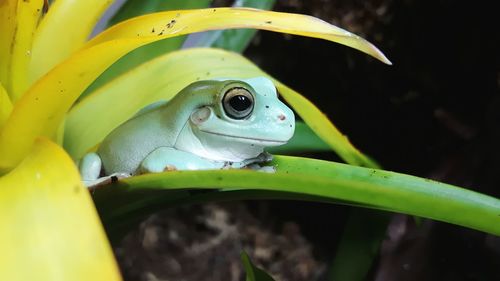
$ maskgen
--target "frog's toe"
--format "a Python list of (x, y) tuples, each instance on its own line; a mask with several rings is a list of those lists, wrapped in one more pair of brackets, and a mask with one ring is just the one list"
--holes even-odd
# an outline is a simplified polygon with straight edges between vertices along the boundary
[(109, 176), (112, 183), (117, 182), (118, 180), (126, 178), (131, 177), (131, 174), (127, 173), (124, 173), (120, 172), (118, 173), (114, 173)]
[(261, 166), (258, 164), (254, 163), (247, 166), (246, 168), (257, 171), (262, 172), (271, 173), (275, 173), (276, 171), (276, 170), (275, 166)]
[(261, 153), (258, 157), (261, 163), (262, 162), (269, 162), (273, 160), (273, 155), (267, 152), (262, 152), (264, 153)]
[(102, 186), (117, 182), (121, 179), (130, 177), (131, 175), (127, 173), (114, 173), (110, 175), (98, 178), (99, 179), (91, 180), (84, 180), (82, 181), (85, 186), (90, 189), (96, 188)]
[(260, 167), (260, 169), (256, 170), (260, 172), (271, 173), (275, 173), (276, 171), (276, 170), (275, 166), (264, 166)]

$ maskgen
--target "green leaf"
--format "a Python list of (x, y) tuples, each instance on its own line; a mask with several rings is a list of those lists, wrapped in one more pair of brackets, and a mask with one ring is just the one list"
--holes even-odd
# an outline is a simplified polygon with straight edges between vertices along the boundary
[(246, 271), (246, 281), (274, 281), (274, 280), (271, 276), (261, 269), (255, 266), (251, 261), (248, 255), (245, 251), (242, 251), (241, 255), (241, 259)]
[[(178, 171), (137, 176), (126, 179), (115, 185), (99, 189), (95, 193), (96, 203), (105, 224), (117, 221), (131, 214), (164, 206), (168, 203), (172, 204), (171, 194), (162, 191), (198, 189), (218, 190), (209, 194), (209, 200), (240, 198), (238, 192), (245, 192), (245, 199), (256, 198), (299, 199), (327, 202), (339, 202), (376, 209), (402, 213), (438, 220), (463, 226), (498, 235), (500, 234), (500, 200), (480, 193), (450, 185), (408, 175), (376, 169), (365, 168), (321, 160), (284, 156), (276, 156), (273, 163), (277, 168), (277, 172), (272, 174), (246, 170), (182, 171)], [(189, 198), (182, 194), (175, 201), (176, 205), (184, 202), (178, 199)]]
[[(159, 41), (139, 48), (131, 52), (116, 62), (97, 79), (90, 86), (82, 95), (82, 97), (94, 91), (101, 86), (127, 71), (145, 62), (163, 54), (168, 53), (175, 50), (180, 49), (187, 36), (179, 36)], [(150, 0), (146, 1), (142, 0), (129, 0), (119, 10), (108, 23), (109, 26), (116, 24), (131, 18), (151, 13), (162, 11), (188, 9), (204, 8), (208, 7), (211, 2), (210, 0), (178, 0), (174, 1), (170, 0)]]
[(347, 222), (343, 230), (342, 236), (337, 249), (336, 254), (330, 269), (329, 276), (331, 281), (341, 280), (360, 281), (365, 280), (368, 273), (375, 259), (378, 255), (380, 245), (385, 237), (387, 226), (391, 217), (389, 214), (366, 209), (352, 208), (349, 214)]
[[(213, 47), (220, 48), (240, 53), (245, 50), (253, 38), (257, 31), (253, 29), (236, 29), (232, 30), (224, 30), (210, 31), (195, 35), (191, 35), (187, 42), (193, 41), (190, 45), (198, 47)], [(234, 7), (249, 7), (267, 10), (271, 9), (275, 2), (275, 0), (240, 0), (235, 2)]]

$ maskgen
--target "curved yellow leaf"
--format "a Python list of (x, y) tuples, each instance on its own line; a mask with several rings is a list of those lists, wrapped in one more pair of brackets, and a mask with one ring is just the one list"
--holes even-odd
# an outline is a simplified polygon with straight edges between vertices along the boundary
[(106, 10), (114, 0), (56, 0), (50, 7), (49, 11), (44, 17), (37, 30), (34, 38), (32, 53), (33, 57), (30, 68), (30, 82), (32, 83), (56, 65), (68, 57), (82, 46), (87, 40), (95, 25)]
[(275, 79), (275, 84), (282, 97), (294, 108), (297, 113), (312, 130), (324, 141), (346, 162), (353, 165), (375, 168), (379, 168), (379, 165), (374, 161), (362, 153), (355, 147), (351, 144), (347, 137), (340, 132), (333, 124), (324, 113), (319, 110), (313, 103), (303, 96)]
[[(66, 122), (64, 146), (74, 159), (78, 159), (86, 152), (97, 144), (114, 128), (129, 118), (141, 108), (148, 104), (160, 100), (169, 100), (183, 88), (195, 80), (225, 77), (236, 77), (245, 78), (259, 76), (269, 76), (245, 58), (238, 54), (222, 50), (204, 48), (177, 51), (152, 60), (121, 76), (85, 98), (69, 111)], [(356, 149), (336, 128), (316, 106), (299, 94), (275, 80), (281, 94), (310, 127), (342, 157), (348, 163), (367, 166), (376, 166), (370, 160)]]
[(6, 91), (1, 82), (0, 83), (0, 128), (1, 130), (2, 126), (7, 119), (10, 114), (12, 110), (12, 104), (8, 95)]
[(11, 67), (9, 72), (10, 82), (7, 88), (14, 102), (20, 97), (29, 86), (28, 81), (28, 69), (31, 58), (31, 50), (33, 38), (41, 13), (42, 8), (44, 4), (44, 0), (31, 0), (29, 1), (19, 0), (17, 8), (16, 27), (14, 37), (14, 42), (12, 46)]
[(8, 73), (10, 69), (11, 55), (11, 51), (12, 43), (16, 26), (15, 21), (16, 21), (16, 17), (18, 0), (1, 0), (0, 3), (0, 81), (4, 86), (8, 85), (9, 81)]
[(354, 34), (314, 17), (305, 15), (269, 11), (250, 8), (211, 8), (209, 9), (181, 10), (156, 13), (134, 18), (115, 25), (88, 42), (87, 46), (92, 46), (107, 41), (120, 38), (147, 37), (161, 36), (166, 33), (180, 35), (208, 30), (242, 28), (253, 28), (324, 39), (342, 44), (364, 52), (387, 64), (391, 64), (384, 54), (368, 41)]
[(2, 251), (0, 258), (0, 280), (104, 280), (121, 280), (116, 263), (92, 201), (87, 190), (82, 186), (79, 174), (73, 162), (61, 148), (45, 139), (39, 139), (31, 152), (21, 164), (10, 173), (0, 178), (0, 247)]
[[(209, 9), (183, 11), (152, 14), (127, 21), (130, 25), (130, 30), (137, 32), (135, 36), (129, 38), (130, 33), (127, 29), (128, 25), (119, 24), (91, 42), (88, 46), (73, 55), (68, 59), (54, 68), (41, 79), (37, 81), (17, 103), (12, 113), (0, 133), (0, 172), (8, 171), (21, 161), (32, 145), (35, 138), (40, 135), (55, 138), (56, 132), (65, 114), (80, 94), (94, 79), (119, 58), (133, 49), (158, 40), (192, 32), (201, 31), (208, 29), (221, 28), (252, 27), (315, 37), (322, 38), (343, 43), (371, 53), (381, 59), (385, 58), (373, 45), (360, 38), (334, 26), (308, 16), (296, 15), (289, 15), (293, 20), (286, 20), (286, 14), (266, 12), (252, 9), (228, 8), (226, 9), (215, 9), (216, 13), (220, 10), (227, 13), (228, 22), (224, 21), (222, 16), (210, 17), (206, 14)], [(156, 27), (164, 25), (166, 13), (179, 19), (184, 13), (189, 14), (188, 20), (182, 20), (184, 29), (178, 30), (171, 26), (176, 24), (176, 20), (171, 19), (156, 36), (149, 36), (149, 32), (158, 32), (151, 29), (151, 24)], [(250, 23), (252, 15), (262, 20), (263, 15), (267, 15), (266, 19), (272, 23), (260, 22)], [(236, 15), (244, 15), (239, 24)], [(271, 20), (277, 20), (279, 24), (273, 24)], [(116, 39), (123, 35), (126, 39)], [(215, 22), (209, 26), (206, 22)], [(95, 45), (98, 41), (102, 43)], [(201, 16), (204, 20), (200, 21)]]
[(143, 38), (143, 40), (123, 40), (119, 42), (104, 43), (77, 53), (63, 63), (57, 66), (34, 84), (15, 105), (13, 110), (0, 132), (0, 173), (4, 173), (17, 165), (28, 152), (37, 136), (46, 136), (55, 140), (58, 128), (66, 113), (83, 90), (108, 67), (119, 58), (128, 52), (151, 41)]

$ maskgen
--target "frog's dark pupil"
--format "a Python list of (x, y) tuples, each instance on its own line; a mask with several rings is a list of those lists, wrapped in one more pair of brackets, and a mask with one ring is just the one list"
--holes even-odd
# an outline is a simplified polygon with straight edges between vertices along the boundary
[(232, 97), (229, 101), (229, 103), (234, 110), (239, 111), (243, 111), (249, 108), (252, 104), (251, 100), (247, 97), (243, 95), (239, 95)]

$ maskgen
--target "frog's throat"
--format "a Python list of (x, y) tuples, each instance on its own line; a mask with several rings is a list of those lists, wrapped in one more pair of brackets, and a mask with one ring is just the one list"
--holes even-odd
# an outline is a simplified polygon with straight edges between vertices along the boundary
[(282, 145), (286, 143), (286, 141), (272, 140), (268, 139), (256, 138), (246, 137), (230, 135), (217, 132), (213, 132), (205, 130), (201, 130), (200, 128), (200, 131), (206, 133), (221, 136), (230, 138), (239, 139), (252, 140), (260, 142), (267, 143), (278, 146), (278, 145)]

